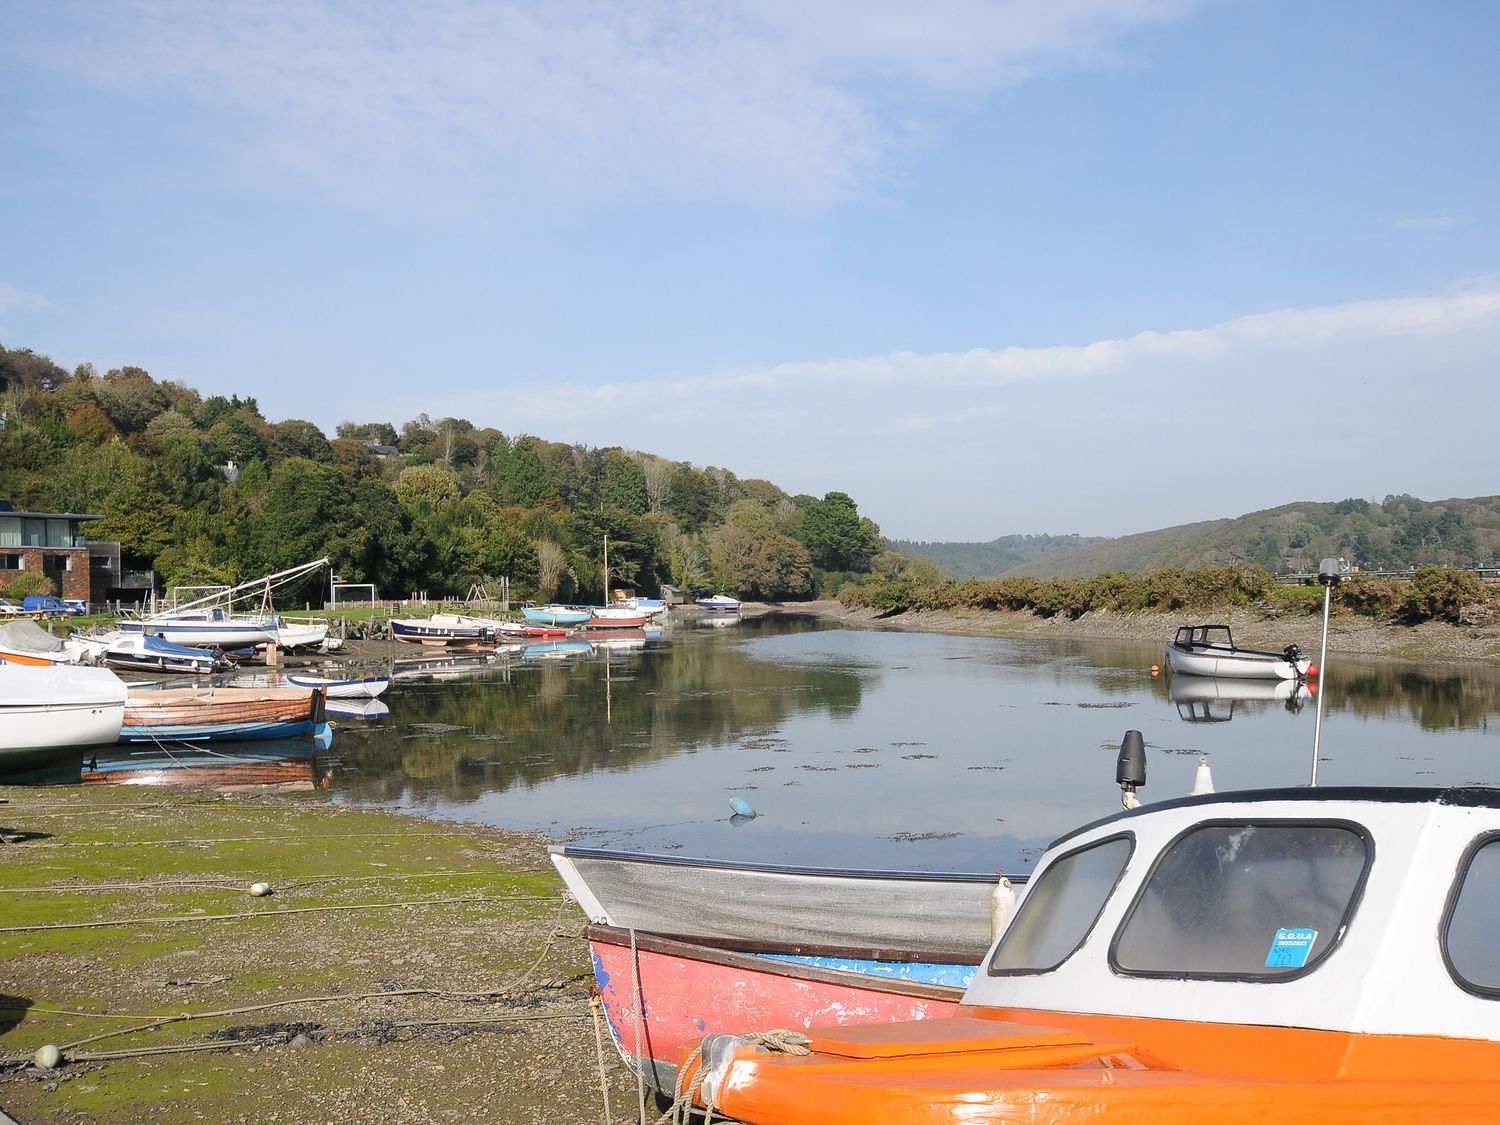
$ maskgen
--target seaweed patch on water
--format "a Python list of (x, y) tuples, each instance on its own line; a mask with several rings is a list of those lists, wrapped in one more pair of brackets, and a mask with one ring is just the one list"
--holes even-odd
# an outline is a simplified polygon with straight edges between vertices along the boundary
[(916, 753), (902, 756), (903, 760), (923, 760), (936, 759), (938, 755), (927, 753)]
[(868, 769), (879, 768), (880, 763), (846, 763), (844, 769)]
[(748, 772), (761, 772), (774, 771), (776, 767), (771, 765), (764, 766), (751, 768)]
[(795, 767), (799, 769), (812, 772), (832, 772), (836, 771), (838, 767), (832, 766), (819, 766), (807, 764), (802, 764)]
[(894, 747), (903, 747), (926, 746), (925, 741), (895, 741), (890, 744)]
[(1123, 709), (1135, 706), (1135, 703), (1127, 701), (1120, 701), (1118, 702), (1108, 702), (1078, 703), (1076, 706), (1087, 709)]
[(769, 736), (748, 738), (741, 741), (740, 748), (750, 750), (763, 749), (777, 750), (788, 745), (788, 740)]
[(966, 768), (971, 771), (1003, 771), (1006, 767), (1002, 765), (974, 765)]
[(961, 833), (955, 832), (942, 832), (910, 833), (902, 832), (885, 837), (888, 841), (897, 842), (917, 842), (948, 839), (960, 837)]

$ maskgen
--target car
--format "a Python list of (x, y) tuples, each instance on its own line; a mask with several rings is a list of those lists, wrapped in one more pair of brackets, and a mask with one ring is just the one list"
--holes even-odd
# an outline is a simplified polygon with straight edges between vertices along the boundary
[(39, 613), (46, 615), (79, 615), (85, 612), (83, 604), (75, 600), (67, 602), (53, 595), (32, 595), (23, 598), (21, 612), (30, 614)]

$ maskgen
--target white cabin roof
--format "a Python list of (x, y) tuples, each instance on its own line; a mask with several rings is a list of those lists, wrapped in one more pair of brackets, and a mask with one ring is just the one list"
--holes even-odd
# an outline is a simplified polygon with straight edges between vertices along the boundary
[[(1444, 935), (1452, 898), (1470, 855), (1491, 837), (1500, 842), (1500, 791), (1484, 789), (1425, 790), (1320, 788), (1227, 793), (1161, 802), (1088, 825), (1052, 843), (1023, 899), (969, 987), (964, 1003), (989, 1006), (1377, 1033), (1500, 1039), (1500, 996), (1459, 983), (1445, 958)], [(1164, 853), (1193, 837), (1196, 848), (1235, 833), (1245, 824), (1295, 837), (1298, 825), (1348, 830), (1306, 834), (1364, 841), (1362, 870), (1341, 924), (1317, 935), (1309, 966), (1281, 975), (1209, 980), (1213, 974), (1190, 969), (1153, 975), (1117, 963), (1118, 941), (1126, 922), (1148, 927), (1146, 913), (1160, 897), (1143, 891)], [(1048, 872), (1056, 864), (1109, 840), (1129, 840), (1129, 857), (1082, 944), (1052, 969), (991, 969), (996, 952), (1016, 930), (1008, 957), (1026, 941), (1023, 918), (1034, 899), (1032, 924), (1046, 909)], [(1282, 905), (1251, 912), (1247, 927), (1268, 949), (1301, 923), (1298, 907)], [(1277, 882), (1305, 881), (1308, 856), (1297, 852), (1280, 863), (1261, 858), (1257, 878), (1274, 890)], [(1500, 976), (1500, 927), (1484, 929), (1493, 933), (1495, 978)], [(1215, 852), (1221, 871), (1234, 865), (1233, 848)], [(1150, 952), (1171, 961), (1171, 937)], [(1361, 851), (1356, 842), (1338, 862), (1351, 871), (1349, 851)], [(1174, 922), (1168, 921), (1151, 933), (1172, 934)], [(1500, 888), (1490, 887), (1485, 898), (1500, 902)], [(1216, 924), (1232, 926), (1224, 914), (1213, 914)]]

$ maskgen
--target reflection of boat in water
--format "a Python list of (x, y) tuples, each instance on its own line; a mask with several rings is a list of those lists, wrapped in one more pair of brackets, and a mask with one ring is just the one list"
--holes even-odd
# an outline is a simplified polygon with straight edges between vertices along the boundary
[(421, 680), (455, 679), (482, 674), (492, 666), (492, 657), (486, 653), (464, 653), (445, 656), (397, 660), (392, 663), (391, 679), (396, 681)]
[(595, 649), (616, 652), (644, 649), (648, 633), (643, 629), (610, 631), (598, 636), (591, 637), (590, 642)]
[(1233, 643), (1230, 626), (1221, 624), (1183, 625), (1167, 646), (1166, 658), (1173, 671), (1199, 676), (1256, 679), (1295, 679), (1308, 674), (1310, 659), (1301, 656), (1299, 647), (1293, 644), (1278, 652), (1240, 648)]
[(256, 742), (226, 750), (199, 746), (122, 745), (85, 753), (78, 779), (85, 785), (211, 785), (217, 787), (262, 786), (328, 787), (331, 782), (330, 769), (321, 751), (309, 740)]
[(591, 642), (582, 640), (555, 640), (526, 645), (523, 651), (523, 657), (531, 659), (559, 659), (592, 653), (595, 647)]
[(737, 612), (717, 612), (697, 617), (697, 622), (701, 625), (716, 628), (722, 628), (739, 624), (743, 617)]
[(369, 720), (386, 717), (390, 712), (389, 706), (383, 701), (374, 698), (330, 698), (326, 705), (327, 715), (365, 720)]
[(1226, 679), (1178, 673), (1170, 677), (1167, 687), (1169, 700), (1177, 706), (1180, 719), (1191, 722), (1222, 722), (1231, 720), (1236, 702), (1282, 702), (1291, 713), (1297, 713), (1312, 697), (1312, 692), (1306, 683), (1296, 680), (1270, 680)]

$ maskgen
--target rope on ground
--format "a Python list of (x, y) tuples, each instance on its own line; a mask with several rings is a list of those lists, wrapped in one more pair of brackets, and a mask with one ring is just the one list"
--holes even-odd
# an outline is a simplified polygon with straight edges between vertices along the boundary
[[(390, 902), (302, 907), (221, 914), (199, 914), (168, 916), (153, 916), (82, 923), (50, 923), (0, 927), (0, 934), (41, 931), (91, 929), (134, 925), (278, 918), (308, 913), (385, 909), (462, 903), (514, 901), (510, 896), (460, 896), (446, 898), (409, 900)], [(537, 896), (519, 896), (528, 899), (533, 899)]]
[[(231, 884), (218, 880), (207, 880), (185, 878), (93, 884), (56, 884), (31, 887), (0, 887), (0, 894), (69, 893), (91, 891), (107, 892), (128, 889), (165, 889), (175, 887), (185, 887), (191, 889), (218, 889), (239, 892), (244, 890), (244, 884), (238, 883)], [(466, 871), (441, 871), (395, 874), (309, 876), (295, 881), (275, 884), (284, 892), (310, 885), (337, 882), (392, 881), (444, 877), (496, 877), (495, 871)], [(546, 894), (527, 896), (510, 896), (514, 898), (530, 898), (540, 901), (552, 901), (554, 896)]]
[[(322, 834), (301, 834), (278, 836), (200, 838), (192, 839), (133, 839), (128, 841), (131, 846), (160, 845), (183, 846), (246, 842), (302, 844), (310, 840), (335, 840), (382, 837), (404, 838), (413, 840), (426, 841), (438, 833), (405, 831), (401, 832), (340, 833)], [(105, 841), (81, 841), (55, 842), (28, 841), (26, 847), (34, 849), (45, 849), (79, 847), (120, 847), (120, 840)]]
[(605, 1125), (613, 1125), (605, 1057), (603, 1045), (601, 1021), (601, 998), (595, 993), (590, 996), (590, 1004), (596, 1049), (601, 1095), (605, 1117)]
[[(207, 1043), (164, 1044), (109, 1051), (73, 1051), (69, 1046), (61, 1048), (64, 1062), (97, 1062), (175, 1053), (232, 1049), (236, 1047), (277, 1045), (285, 1042), (281, 1037), (272, 1036), (263, 1038)], [(483, 1017), (461, 1017), (412, 1021), (396, 1021), (383, 1025), (392, 1028), (415, 1028), (460, 1026), (575, 1019), (580, 1021), (586, 1017), (580, 1010), (550, 1013), (521, 1013)], [(27, 1065), (33, 1061), (31, 1056), (0, 1057), (0, 1067)], [(359, 1033), (359, 1028), (325, 1028), (327, 1034), (338, 1037)]]

